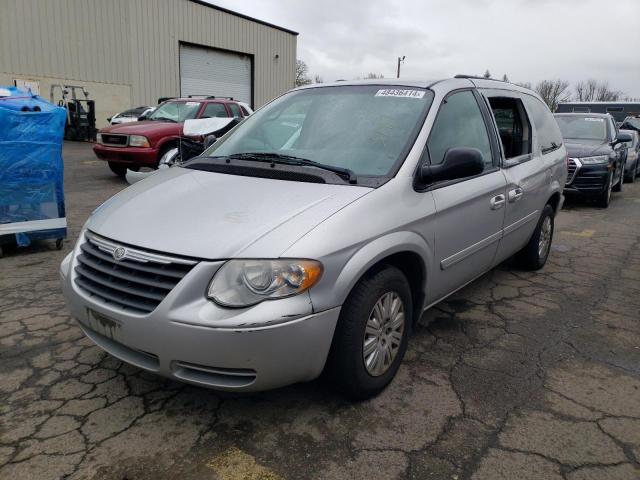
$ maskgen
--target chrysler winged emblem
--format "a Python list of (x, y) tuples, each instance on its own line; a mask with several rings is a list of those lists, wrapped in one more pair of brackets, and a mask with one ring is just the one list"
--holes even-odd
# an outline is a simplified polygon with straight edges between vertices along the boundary
[(115, 260), (118, 261), (125, 257), (127, 250), (123, 247), (118, 247), (113, 251), (112, 255)]

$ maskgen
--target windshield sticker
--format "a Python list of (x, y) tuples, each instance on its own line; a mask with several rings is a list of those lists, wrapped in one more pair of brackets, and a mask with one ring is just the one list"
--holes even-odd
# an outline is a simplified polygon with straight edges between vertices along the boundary
[(603, 118), (599, 118), (587, 117), (583, 119), (587, 121), (598, 122), (604, 122), (604, 120)]
[(396, 97), (413, 98), (420, 99), (424, 97), (425, 91), (420, 90), (400, 89), (381, 89), (376, 92), (375, 97)]

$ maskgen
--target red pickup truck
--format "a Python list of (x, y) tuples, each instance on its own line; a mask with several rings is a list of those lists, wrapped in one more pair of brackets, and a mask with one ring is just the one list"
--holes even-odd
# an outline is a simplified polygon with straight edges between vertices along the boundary
[(248, 105), (229, 99), (206, 97), (202, 98), (177, 98), (163, 102), (145, 120), (106, 127), (99, 131), (96, 143), (93, 148), (94, 152), (99, 159), (107, 161), (112, 172), (124, 178), (127, 168), (136, 171), (143, 166), (155, 168), (163, 154), (170, 149), (175, 147), (182, 131), (184, 121), (189, 119), (219, 117), (235, 117), (242, 118), (252, 113)]

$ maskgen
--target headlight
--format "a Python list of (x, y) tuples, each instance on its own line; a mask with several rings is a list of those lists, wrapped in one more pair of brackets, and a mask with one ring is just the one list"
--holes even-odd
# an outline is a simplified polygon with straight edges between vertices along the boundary
[(101, 133), (97, 133), (96, 138), (96, 142), (100, 144), (104, 143), (102, 141), (102, 137)]
[(129, 138), (129, 146), (138, 147), (150, 147), (150, 144), (148, 140), (145, 136), (135, 135), (131, 135)]
[(591, 157), (587, 157), (579, 158), (579, 159), (581, 163), (586, 165), (599, 164), (608, 164), (609, 160), (609, 156), (595, 156)]
[(265, 300), (277, 299), (296, 295), (305, 291), (317, 283), (321, 276), (323, 268), (321, 263), (312, 260), (286, 259), (278, 260), (231, 260), (224, 264), (216, 273), (209, 286), (207, 296), (218, 304), (229, 307), (245, 307), (257, 304)]

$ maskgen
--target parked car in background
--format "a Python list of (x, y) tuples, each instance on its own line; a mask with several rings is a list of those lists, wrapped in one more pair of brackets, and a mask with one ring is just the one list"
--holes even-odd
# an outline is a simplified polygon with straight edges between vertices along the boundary
[(630, 130), (634, 130), (640, 134), (640, 117), (628, 116), (630, 117), (626, 117), (620, 126), (620, 129)]
[(140, 117), (150, 114), (154, 109), (154, 107), (146, 106), (140, 106), (119, 113), (107, 119), (111, 125), (114, 125), (131, 122), (138, 121)]
[(593, 101), (589, 102), (585, 101), (576, 101), (574, 102), (565, 102), (559, 103), (556, 109), (556, 113), (595, 113), (610, 114), (618, 124), (623, 122), (626, 116), (631, 116), (640, 115), (640, 102), (621, 102)]
[(146, 120), (115, 125), (101, 129), (98, 134), (96, 143), (93, 148), (94, 152), (99, 159), (107, 161), (112, 172), (122, 177), (126, 175), (127, 168), (136, 171), (141, 167), (156, 168), (161, 157), (169, 150), (177, 146), (179, 137), (182, 133), (183, 122), (188, 119), (221, 117), (242, 119), (250, 113), (243, 105), (236, 101), (224, 98), (208, 97), (194, 98), (179, 98), (168, 100), (159, 105), (154, 111), (146, 116)]
[(579, 194), (594, 200), (597, 205), (604, 208), (609, 206), (612, 191), (618, 192), (622, 190), (627, 152), (626, 142), (631, 141), (631, 136), (620, 132), (612, 116), (608, 114), (594, 114), (568, 113), (554, 115), (561, 130), (568, 153), (568, 176), (564, 191), (568, 194)]
[(256, 391), (313, 379), (323, 372), (351, 398), (365, 398), (377, 394), (393, 379), (402, 361), (413, 326), (427, 309), (514, 254), (522, 268), (540, 269), (548, 258), (566, 175), (566, 153), (558, 126), (548, 108), (534, 92), (508, 83), (462, 76), (449, 80), (414, 82), (375, 80), (309, 86), (291, 91), (263, 107), (194, 160), (157, 172), (112, 198), (90, 216), (74, 250), (60, 265), (63, 288), (70, 310), (89, 338), (112, 355), (149, 371), (194, 384), (232, 391)]
[(621, 130), (619, 131), (630, 135), (632, 139), (630, 142), (627, 142), (627, 156), (625, 164), (625, 179), (631, 183), (635, 182), (636, 177), (640, 169), (639, 153), (640, 149), (640, 134), (634, 130)]

